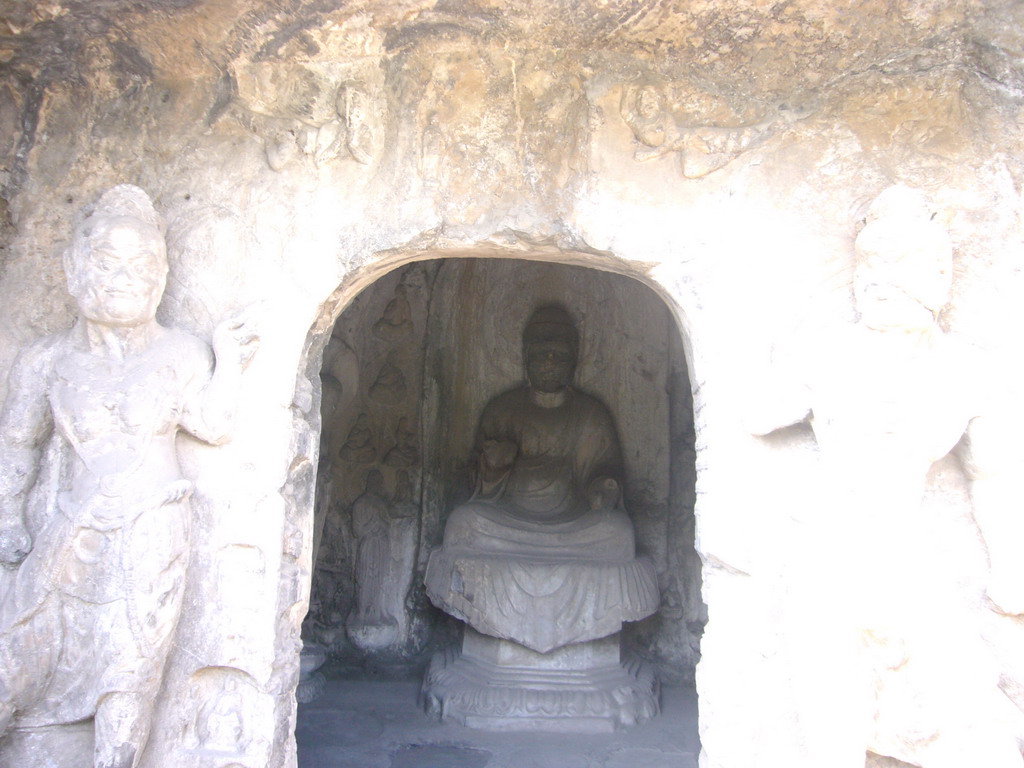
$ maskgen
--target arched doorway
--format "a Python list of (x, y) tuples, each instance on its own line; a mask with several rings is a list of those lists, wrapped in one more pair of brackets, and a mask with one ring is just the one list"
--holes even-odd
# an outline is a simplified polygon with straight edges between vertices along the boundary
[[(359, 696), (365, 695), (367, 680), (417, 681), (432, 653), (457, 641), (460, 624), (429, 604), (421, 583), (429, 550), (439, 544), (447, 513), (469, 495), (472, 445), (480, 412), (489, 399), (523, 380), (520, 332), (529, 313), (542, 303), (557, 302), (567, 307), (579, 326), (582, 340), (576, 386), (604, 400), (617, 422), (627, 473), (625, 500), (636, 530), (639, 549), (655, 561), (663, 603), (657, 615), (629, 627), (625, 634), (626, 649), (655, 667), (671, 695), (682, 695), (691, 718), (689, 747), (696, 756), (694, 673), (706, 611), (700, 596), (700, 562), (694, 550), (694, 420), (683, 338), (670, 308), (650, 287), (632, 278), (601, 270), (548, 261), (502, 258), (444, 258), (409, 262), (382, 276), (349, 301), (334, 324), (324, 352), (321, 456), (317, 489), (313, 588), (303, 638), (324, 647), (328, 679), (362, 680)], [(346, 747), (313, 744), (317, 730), (330, 730), (329, 706), (313, 702), (299, 713), (300, 765), (312, 765), (314, 751)]]

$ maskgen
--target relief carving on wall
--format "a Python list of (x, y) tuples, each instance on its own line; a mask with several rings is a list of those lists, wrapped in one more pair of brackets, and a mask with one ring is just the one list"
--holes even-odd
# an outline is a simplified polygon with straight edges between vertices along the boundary
[(411, 315), (411, 309), (408, 299), (406, 286), (400, 283), (395, 289), (394, 296), (387, 305), (381, 317), (373, 326), (374, 333), (384, 341), (391, 342), (414, 331)]
[(358, 376), (347, 376), (350, 392), (345, 396), (346, 408), (323, 411), (325, 436), (340, 428), (345, 438), (340, 450), (322, 467), (318, 493), (331, 499), (318, 502), (320, 535), (308, 633), (334, 652), (366, 654), (379, 661), (402, 657), (416, 641), (421, 622), (409, 606), (420, 536), (419, 508), (416, 493), (421, 478), (419, 436), (417, 431), (422, 370), (422, 316), (427, 302), (421, 266), (412, 265), (392, 280), (387, 292), (361, 296), (336, 323), (331, 344), (346, 354), (325, 353), (323, 380), (343, 358), (352, 371), (367, 367), (377, 375), (360, 383)]
[(705, 122), (689, 113), (686, 104), (674, 98), (672, 88), (652, 82), (627, 84), (623, 89), (619, 112), (640, 146), (633, 153), (637, 161), (647, 161), (678, 152), (681, 174), (688, 179), (701, 178), (723, 168), (744, 153), (758, 146), (796, 120), (808, 115), (780, 107), (777, 114), (754, 121), (745, 122), (736, 120)]
[(221, 753), (232, 754), (243, 752), (248, 742), (242, 710), (242, 699), (237, 681), (229, 677), (225, 680), (216, 694), (204, 700), (197, 711), (195, 725), (196, 734), (203, 749)]
[(240, 670), (230, 667), (205, 667), (196, 671), (189, 680), (191, 698), (190, 717), (185, 729), (185, 740), (192, 754), (216, 761), (219, 766), (226, 760), (245, 760), (258, 738), (253, 732), (252, 721), (259, 719), (257, 688), (251, 676)]
[(396, 489), (396, 495), (386, 498), (383, 475), (377, 470), (372, 470), (367, 474), (365, 491), (352, 505), (352, 526), (356, 551), (355, 564), (355, 605), (347, 620), (347, 634), (358, 647), (365, 649), (387, 649), (401, 644), (408, 629), (408, 619), (405, 603), (413, 574), (418, 531), (416, 516), (418, 509), (409, 505), (398, 493), (408, 493), (407, 489)]
[(345, 442), (340, 449), (339, 457), (346, 462), (359, 463), (370, 463), (375, 461), (377, 455), (373, 442), (373, 434), (370, 428), (368, 415), (364, 412), (360, 414), (356, 422), (351, 429)]
[(416, 433), (411, 427), (408, 418), (402, 417), (399, 421), (394, 433), (395, 437), (395, 444), (387, 453), (384, 458), (384, 463), (389, 466), (409, 469), (419, 463), (419, 452)]
[(380, 152), (385, 121), (385, 106), (375, 83), (378, 77), (371, 71), (358, 73), (331, 65), (316, 66), (261, 64), (236, 72), (239, 90), (237, 117), (244, 126), (262, 139), (269, 168), (281, 172), (296, 162), (309, 161), (318, 169), (339, 161), (350, 160), (360, 165), (370, 165)]
[(370, 389), (370, 398), (378, 403), (393, 406), (400, 404), (408, 390), (406, 377), (399, 365), (399, 358), (395, 351), (391, 351)]
[(440, 120), (436, 111), (431, 111), (426, 118), (426, 125), (421, 133), (418, 168), (423, 184), (427, 189), (434, 190), (443, 185), (443, 177), (447, 147), (446, 139), (440, 125)]
[(357, 83), (343, 83), (337, 89), (335, 103), (335, 116), (317, 129), (314, 159), (318, 166), (346, 156), (363, 165), (369, 164), (372, 160), (376, 149), (378, 128), (374, 125), (371, 98), (364, 85)]
[(152, 715), (181, 609), (190, 550), (192, 483), (180, 474), (175, 438), (181, 430), (214, 445), (230, 437), (240, 375), (255, 353), (258, 337), (246, 322), (228, 320), (214, 330), (213, 349), (187, 333), (161, 325), (155, 318), (168, 273), (163, 224), (145, 191), (125, 184), (106, 192), (77, 230), (63, 260), (70, 290), (80, 312), (73, 328), (41, 339), (25, 349), (14, 366), (0, 430), (0, 560), (14, 571), (0, 607), (0, 729), (64, 725), (94, 718), (96, 765), (135, 766), (145, 749)]

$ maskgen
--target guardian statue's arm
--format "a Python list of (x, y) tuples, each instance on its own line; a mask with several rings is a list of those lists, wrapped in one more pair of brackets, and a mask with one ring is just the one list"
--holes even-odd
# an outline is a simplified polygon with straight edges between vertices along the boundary
[(186, 397), (186, 405), (181, 424), (184, 429), (200, 440), (215, 445), (226, 442), (232, 434), (241, 374), (251, 360), (259, 345), (259, 337), (250, 321), (238, 317), (223, 322), (214, 330), (213, 343), (216, 366), (208, 349), (198, 341), (191, 353), (195, 358), (195, 367), (204, 374), (197, 375)]

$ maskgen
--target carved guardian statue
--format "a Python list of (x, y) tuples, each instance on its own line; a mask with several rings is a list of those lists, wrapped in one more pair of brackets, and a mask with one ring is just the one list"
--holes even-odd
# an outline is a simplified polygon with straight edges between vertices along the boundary
[[(69, 725), (94, 719), (96, 767), (134, 768), (140, 761), (181, 607), (190, 547), (192, 483), (181, 475), (175, 442), (179, 430), (216, 445), (230, 435), (239, 374), (255, 352), (257, 338), (242, 322), (228, 321), (214, 332), (214, 354), (199, 338), (161, 325), (155, 318), (169, 272), (162, 223), (145, 192), (124, 184), (107, 191), (77, 231), (64, 259), (69, 290), (79, 306), (79, 319), (70, 329), (38, 340), (21, 353), (12, 370), (7, 401), (0, 418), (0, 560), (14, 571), (0, 602), (0, 730)], [(40, 765), (62, 766), (75, 755), (39, 755)]]

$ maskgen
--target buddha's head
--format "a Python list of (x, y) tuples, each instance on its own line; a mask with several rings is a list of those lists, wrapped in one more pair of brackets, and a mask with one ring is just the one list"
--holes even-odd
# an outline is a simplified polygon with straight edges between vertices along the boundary
[(553, 393), (563, 391), (572, 381), (578, 357), (578, 332), (568, 312), (560, 306), (550, 305), (537, 308), (527, 323), (523, 333), (524, 358), (528, 382), (532, 388), (540, 392)]
[(136, 326), (153, 320), (166, 284), (168, 267), (162, 222), (145, 191), (130, 185), (120, 185), (107, 191), (99, 200), (94, 210), (77, 229), (72, 244), (64, 254), (64, 265), (70, 294), (76, 299), (82, 316), (87, 320), (109, 326)]
[(877, 330), (911, 330), (928, 328), (934, 324), (936, 316), (948, 300), (951, 287), (952, 247), (948, 232), (934, 219), (929, 199), (919, 191), (898, 184), (883, 191), (870, 206), (865, 226), (856, 239), (857, 264), (854, 281), (857, 306), (863, 324)]

